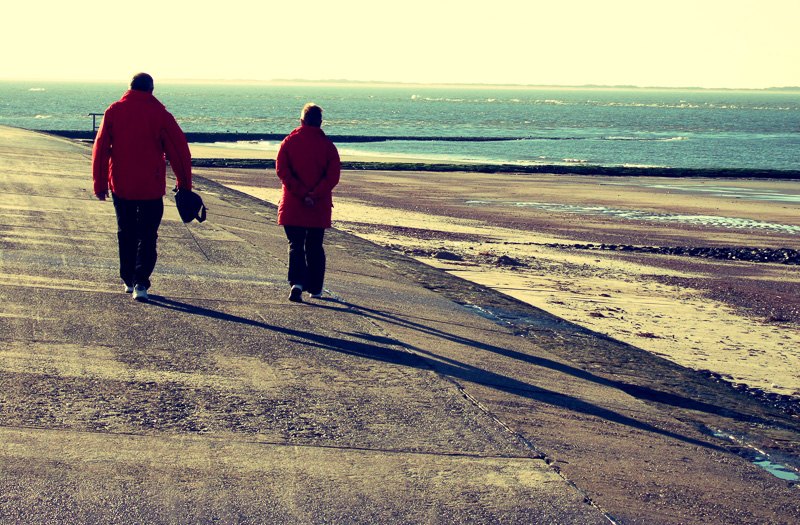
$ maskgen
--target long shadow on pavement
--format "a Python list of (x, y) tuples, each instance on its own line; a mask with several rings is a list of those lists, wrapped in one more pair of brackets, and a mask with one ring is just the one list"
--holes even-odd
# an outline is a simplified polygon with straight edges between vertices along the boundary
[[(401, 317), (376, 310), (357, 305), (343, 303), (352, 309), (368, 317), (395, 325), (409, 327), (424, 333), (493, 353), (569, 375), (579, 379), (619, 389), (639, 399), (650, 400), (663, 404), (696, 411), (736, 418), (742, 420), (755, 421), (754, 416), (737, 412), (709, 403), (705, 403), (691, 398), (657, 390), (647, 387), (604, 378), (575, 367), (548, 359), (521, 353), (510, 349), (491, 345), (432, 328), (429, 324), (411, 321), (415, 317), (410, 315)], [(506, 385), (486, 384), (486, 386), (495, 386), (499, 388), (510, 388)], [(422, 317), (415, 318), (424, 321)]]
[[(405, 344), (390, 338), (361, 334), (342, 334), (366, 341), (360, 342), (350, 339), (336, 338), (278, 326), (158, 296), (151, 296), (149, 304), (190, 314), (262, 328), (296, 338), (299, 343), (379, 361), (429, 370), (445, 376), (490, 387), (511, 394), (603, 419), (707, 448), (718, 450), (723, 449), (704, 441), (698, 440), (659, 428), (571, 396), (542, 388), (505, 376), (437, 355), (432, 352)], [(532, 356), (490, 345), (438, 330), (385, 313), (346, 303), (341, 303), (349, 308), (339, 312), (355, 314), (415, 329), (428, 334), (475, 348), (497, 353), (518, 359), (537, 366), (541, 366), (569, 374), (579, 379), (593, 381), (600, 384), (614, 386), (613, 383), (582, 370), (546, 359)], [(406, 350), (395, 350), (381, 345), (398, 345)], [(314, 303), (317, 307), (332, 308), (321, 303)]]

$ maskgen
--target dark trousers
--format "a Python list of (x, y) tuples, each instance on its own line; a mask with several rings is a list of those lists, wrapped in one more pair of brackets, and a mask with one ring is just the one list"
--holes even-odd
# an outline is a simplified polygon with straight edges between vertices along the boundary
[(324, 228), (310, 228), (294, 226), (284, 226), (289, 245), (288, 249), (289, 263), (288, 278), (290, 285), (302, 285), (304, 290), (312, 294), (318, 294), (322, 292), (326, 263), (325, 253), (323, 248)]
[(157, 258), (156, 247), (159, 227), (163, 214), (163, 202), (162, 198), (151, 200), (126, 200), (112, 194), (117, 219), (120, 268), (120, 276), (127, 286), (143, 285), (146, 289), (150, 287), (150, 276), (154, 270)]

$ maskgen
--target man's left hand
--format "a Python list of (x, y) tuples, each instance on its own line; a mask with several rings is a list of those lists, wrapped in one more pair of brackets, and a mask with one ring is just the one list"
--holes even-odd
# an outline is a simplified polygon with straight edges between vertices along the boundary
[(104, 192), (100, 192), (95, 194), (98, 199), (102, 201), (105, 201), (108, 197), (108, 192), (106, 191)]

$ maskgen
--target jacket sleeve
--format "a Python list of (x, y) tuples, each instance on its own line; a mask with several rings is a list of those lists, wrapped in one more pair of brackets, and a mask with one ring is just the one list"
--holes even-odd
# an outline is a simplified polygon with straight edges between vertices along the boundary
[(341, 163), (338, 151), (333, 143), (328, 143), (326, 154), (326, 170), (325, 175), (316, 186), (314, 190), (315, 198), (320, 199), (324, 198), (330, 195), (340, 180)]
[(167, 113), (166, 123), (163, 129), (161, 138), (163, 147), (172, 169), (176, 176), (178, 189), (192, 190), (191, 154), (185, 135), (172, 115)]
[(107, 192), (109, 188), (109, 178), (111, 151), (112, 115), (110, 107), (105, 113), (100, 125), (93, 147), (92, 160), (93, 191), (95, 195)]
[(291, 170), (289, 158), (288, 147), (285, 141), (281, 145), (276, 160), (276, 172), (284, 187), (294, 196), (302, 200), (308, 195), (309, 189), (299, 179), (295, 177)]

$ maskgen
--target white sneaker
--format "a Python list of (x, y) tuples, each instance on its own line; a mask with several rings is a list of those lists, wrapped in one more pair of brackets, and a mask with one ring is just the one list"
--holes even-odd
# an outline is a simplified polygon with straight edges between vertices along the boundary
[(148, 301), (149, 297), (148, 298), (147, 290), (144, 286), (140, 285), (135, 285), (132, 296), (135, 301), (144, 302)]
[(130, 286), (126, 284), (125, 287), (125, 293), (129, 293), (127, 294), (133, 293), (134, 289), (133, 286)]
[(298, 285), (294, 285), (291, 289), (290, 295), (289, 296), (289, 300), (293, 302), (302, 302), (302, 290), (303, 292), (302, 286)]
[(323, 295), (321, 291), (320, 293), (316, 294), (312, 294), (311, 297), (311, 298), (318, 299), (322, 298)]

